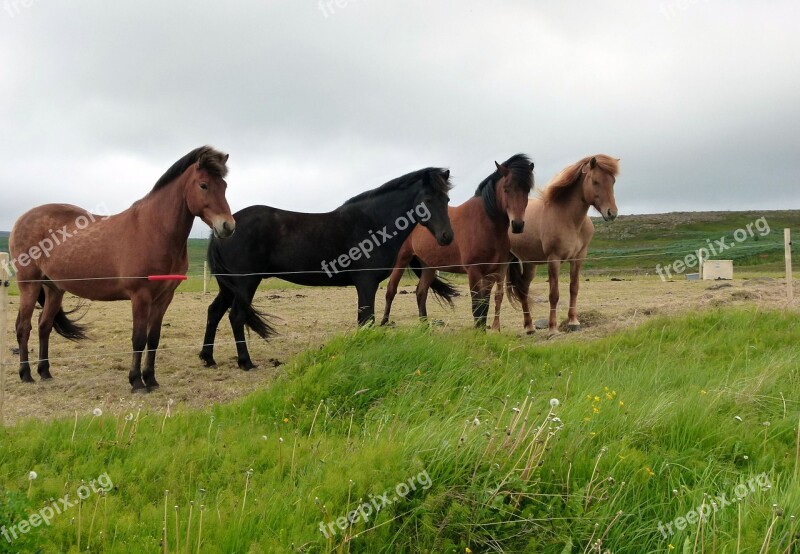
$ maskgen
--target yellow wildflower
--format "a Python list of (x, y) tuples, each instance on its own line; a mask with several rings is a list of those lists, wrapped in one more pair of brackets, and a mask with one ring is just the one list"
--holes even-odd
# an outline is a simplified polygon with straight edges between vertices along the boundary
[(288, 423), (289, 421), (289, 419), (288, 418), (284, 418), (283, 421), (284, 423)]

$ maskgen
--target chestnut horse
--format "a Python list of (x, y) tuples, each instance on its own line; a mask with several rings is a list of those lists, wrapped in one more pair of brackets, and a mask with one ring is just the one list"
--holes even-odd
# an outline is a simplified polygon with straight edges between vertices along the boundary
[[(525, 231), (521, 234), (511, 236), (511, 248), (514, 258), (508, 269), (509, 280), (513, 283), (521, 281), (520, 290), (511, 298), (520, 300), (524, 316), (524, 328), (529, 334), (534, 332), (528, 296), (530, 285), (534, 277), (536, 265), (547, 263), (549, 271), (550, 302), (549, 327), (550, 336), (557, 332), (557, 306), (559, 299), (559, 271), (563, 261), (570, 261), (570, 302), (568, 314), (568, 330), (575, 331), (580, 328), (576, 307), (580, 281), (580, 271), (594, 232), (594, 226), (587, 214), (591, 206), (597, 209), (606, 221), (613, 221), (618, 214), (614, 194), (614, 185), (619, 169), (619, 160), (605, 155), (597, 155), (584, 158), (562, 170), (542, 193), (540, 198), (531, 199), (525, 214)], [(498, 330), (500, 326), (500, 310), (503, 298), (503, 284), (501, 279), (495, 295), (495, 316), (492, 328)]]
[[(12, 266), (17, 272), (20, 300), (16, 329), (20, 359), (19, 373), (23, 382), (33, 382), (28, 356), (28, 343), (31, 330), (31, 318), (37, 301), (44, 306), (38, 321), (39, 341), (38, 373), (42, 379), (51, 379), (48, 347), (51, 329), (70, 340), (86, 339), (83, 327), (70, 320), (61, 307), (65, 292), (96, 301), (131, 300), (133, 316), (133, 360), (129, 378), (133, 392), (148, 391), (158, 386), (155, 376), (155, 359), (160, 337), (162, 320), (179, 281), (151, 281), (146, 277), (157, 274), (184, 274), (188, 268), (187, 241), (195, 217), (200, 217), (220, 237), (228, 237), (234, 232), (235, 224), (225, 197), (228, 156), (206, 146), (194, 150), (175, 163), (157, 182), (149, 194), (120, 214), (104, 217), (68, 204), (46, 204), (28, 211), (17, 220), (9, 238)], [(142, 356), (147, 347), (145, 367), (141, 369)]]
[[(468, 275), (475, 327), (485, 327), (492, 287), (505, 270), (510, 251), (509, 224), (513, 233), (521, 233), (525, 224), (524, 217), (529, 194), (533, 186), (533, 164), (525, 154), (517, 154), (502, 164), (495, 163), (497, 169), (479, 185), (474, 196), (459, 206), (448, 208), (455, 238), (452, 243), (445, 246), (436, 244), (432, 237), (418, 229), (414, 230), (400, 249), (387, 288), (385, 309), (382, 325), (388, 324), (392, 302), (397, 292), (398, 283), (409, 263), (420, 278), (416, 291), (419, 317), (427, 319), (427, 291), (432, 288), (435, 294), (451, 304), (456, 289), (436, 278), (436, 269)], [(509, 287), (511, 295), (516, 289)]]

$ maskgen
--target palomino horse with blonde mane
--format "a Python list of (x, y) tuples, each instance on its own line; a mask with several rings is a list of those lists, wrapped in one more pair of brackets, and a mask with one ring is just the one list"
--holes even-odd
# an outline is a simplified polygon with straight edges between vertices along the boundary
[[(9, 241), (13, 269), (17, 269), (20, 303), (16, 327), (20, 359), (19, 373), (23, 382), (33, 382), (28, 355), (28, 343), (31, 330), (31, 318), (37, 301), (44, 306), (38, 321), (39, 343), (38, 373), (43, 380), (51, 379), (48, 347), (51, 330), (71, 340), (87, 338), (83, 327), (70, 320), (62, 308), (64, 292), (95, 301), (131, 300), (133, 316), (133, 360), (129, 378), (133, 392), (148, 391), (159, 386), (155, 377), (155, 361), (163, 317), (179, 283), (175, 280), (150, 280), (153, 275), (184, 274), (188, 268), (187, 241), (195, 217), (200, 217), (220, 237), (231, 236), (236, 225), (225, 197), (228, 156), (206, 146), (194, 150), (175, 163), (156, 183), (150, 193), (120, 214), (104, 217), (71, 205), (61, 204), (42, 205), (23, 214), (14, 225)], [(143, 372), (140, 365), (146, 347), (147, 356)]]
[[(508, 270), (509, 279), (512, 283), (521, 282), (517, 296), (520, 300), (524, 316), (524, 327), (529, 334), (534, 332), (529, 303), (529, 290), (538, 264), (548, 263), (550, 295), (549, 334), (557, 333), (557, 306), (559, 299), (559, 271), (563, 261), (570, 261), (570, 302), (568, 314), (568, 329), (574, 331), (580, 328), (576, 307), (580, 278), (580, 271), (594, 232), (594, 226), (587, 214), (591, 206), (597, 209), (606, 221), (613, 221), (618, 214), (614, 194), (614, 185), (619, 169), (619, 160), (605, 155), (588, 156), (569, 166), (557, 175), (540, 196), (530, 201), (525, 214), (525, 229), (522, 234), (510, 235), (513, 258)], [(503, 284), (501, 279), (495, 295), (495, 316), (492, 328), (498, 330), (500, 326), (500, 310), (503, 298)]]
[[(510, 252), (509, 229), (513, 233), (521, 233), (525, 224), (524, 219), (529, 194), (533, 186), (533, 164), (525, 154), (517, 154), (502, 164), (495, 163), (497, 169), (480, 184), (474, 196), (459, 206), (448, 208), (455, 239), (448, 245), (437, 244), (432, 237), (418, 229), (414, 230), (400, 249), (387, 287), (385, 312), (381, 325), (388, 324), (392, 302), (405, 269), (409, 265), (420, 278), (416, 292), (419, 315), (423, 320), (427, 318), (426, 305), (428, 290), (432, 289), (437, 296), (451, 304), (456, 292), (454, 288), (436, 277), (436, 270), (467, 274), (472, 298), (472, 309), (476, 327), (485, 327), (492, 287), (502, 277)], [(517, 287), (510, 286), (508, 291), (513, 295)]]

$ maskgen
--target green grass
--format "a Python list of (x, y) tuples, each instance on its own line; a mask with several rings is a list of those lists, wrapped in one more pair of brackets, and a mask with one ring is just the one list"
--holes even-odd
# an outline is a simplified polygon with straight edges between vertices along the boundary
[[(678, 551), (735, 552), (738, 540), (743, 553), (786, 549), (789, 533), (800, 528), (787, 517), (800, 512), (797, 429), (800, 412), (800, 322), (796, 313), (749, 310), (708, 311), (672, 319), (657, 319), (636, 329), (595, 341), (534, 344), (504, 335), (417, 329), (366, 329), (333, 339), (321, 349), (301, 354), (272, 386), (231, 404), (170, 417), (129, 407), (108, 409), (102, 417), (82, 416), (77, 421), (25, 422), (0, 432), (0, 522), (10, 526), (48, 502), (107, 472), (115, 486), (107, 496), (91, 495), (82, 505), (54, 518), (50, 527), (39, 527), (10, 547), (0, 536), (0, 551), (78, 552), (78, 526), (81, 530), (80, 552), (159, 552), (166, 504), (168, 551), (175, 552), (177, 526), (182, 548), (202, 538), (202, 552), (467, 552), (579, 552), (602, 536), (602, 552), (633, 553)], [(425, 472), (431, 481), (426, 491), (421, 487), (368, 520), (326, 541), (318, 526), (348, 513), (361, 502)], [(771, 483), (769, 490), (758, 486), (738, 504), (720, 508), (713, 519), (664, 539), (657, 528), (703, 503), (704, 495), (734, 494), (736, 486), (765, 473)], [(31, 483), (26, 476), (32, 469), (40, 476)], [(784, 516), (775, 518), (774, 503)], [(551, 410), (551, 397), (561, 402)]]

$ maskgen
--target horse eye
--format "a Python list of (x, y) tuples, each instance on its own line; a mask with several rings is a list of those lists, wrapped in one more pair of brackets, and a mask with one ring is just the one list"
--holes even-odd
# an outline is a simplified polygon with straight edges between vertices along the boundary
[(208, 188), (208, 184), (206, 183), (200, 183), (200, 185), (199, 185), (202, 190), (207, 190)]
[(598, 182), (600, 181), (594, 180), (593, 183), (595, 186), (599, 186), (600, 183)]

